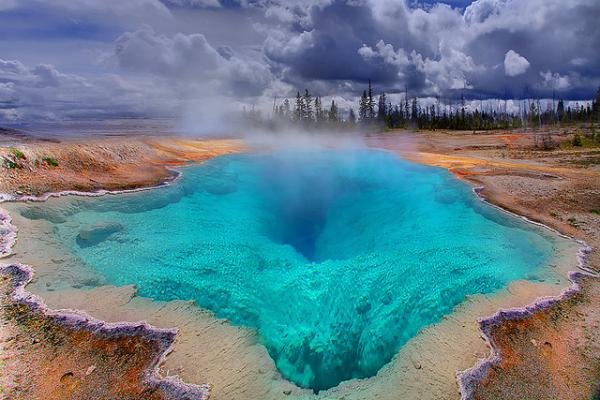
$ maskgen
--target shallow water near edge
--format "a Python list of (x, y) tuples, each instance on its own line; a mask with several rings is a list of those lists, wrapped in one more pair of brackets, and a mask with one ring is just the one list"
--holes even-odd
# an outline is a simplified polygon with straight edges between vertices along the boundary
[(384, 152), (362, 150), (358, 151), (319, 151), (226, 156), (186, 169), (182, 180), (171, 186), (146, 192), (93, 199), (73, 198), (66, 207), (27, 208), (22, 215), (34, 219), (42, 218), (52, 222), (54, 234), (76, 255), (113, 285), (137, 284), (140, 295), (160, 300), (189, 299), (236, 324), (255, 328), (283, 376), (301, 386), (321, 391), (347, 379), (373, 376), (419, 330), (446, 315), (469, 294), (494, 292), (516, 279), (544, 280), (556, 246), (554, 237), (479, 201), (468, 187), (443, 170), (408, 163)]

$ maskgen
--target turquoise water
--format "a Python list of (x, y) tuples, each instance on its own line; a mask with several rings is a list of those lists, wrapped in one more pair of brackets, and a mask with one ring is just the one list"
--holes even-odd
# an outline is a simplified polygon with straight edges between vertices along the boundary
[(551, 236), (479, 201), (468, 186), (456, 180), (447, 171), (409, 163), (385, 152), (369, 150), (315, 151), (223, 156), (184, 170), (183, 178), (171, 186), (144, 192), (91, 199), (74, 198), (61, 214), (51, 213), (55, 234), (69, 249), (110, 282), (117, 285), (136, 284), (140, 295), (159, 300), (194, 299), (198, 305), (238, 325), (255, 328), (283, 376), (301, 386), (317, 391), (335, 386), (344, 380), (375, 375), (418, 330), (441, 319), (470, 294), (494, 292), (516, 279), (541, 279), (556, 246)]

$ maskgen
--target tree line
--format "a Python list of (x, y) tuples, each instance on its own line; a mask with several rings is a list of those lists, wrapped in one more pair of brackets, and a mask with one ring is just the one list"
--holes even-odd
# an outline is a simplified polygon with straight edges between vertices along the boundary
[[(382, 92), (375, 98), (370, 80), (359, 98), (357, 115), (352, 107), (342, 113), (334, 99), (329, 104), (323, 105), (321, 96), (313, 96), (306, 88), (303, 93), (298, 90), (293, 105), (287, 97), (280, 104), (274, 103), (271, 124), (290, 123), (306, 128), (344, 128), (389, 129), (404, 128), (458, 130), (481, 130), (510, 129), (526, 127), (535, 128), (546, 125), (576, 122), (600, 122), (600, 87), (593, 101), (572, 107), (560, 99), (556, 102), (548, 103), (544, 110), (539, 100), (521, 100), (518, 113), (503, 110), (491, 109), (485, 111), (483, 105), (479, 108), (467, 107), (464, 95), (457, 106), (451, 107), (447, 105), (436, 104), (422, 105), (417, 97), (410, 99), (406, 90), (403, 101), (396, 104), (389, 102), (386, 93)], [(257, 111), (245, 111), (246, 117), (254, 121), (264, 122)]]
[[(293, 109), (292, 109), (290, 101), (286, 98), (279, 106), (275, 105), (273, 111), (274, 118), (281, 120), (285, 120), (306, 125), (316, 124), (320, 125), (325, 124), (339, 124), (344, 122), (340, 114), (337, 104), (332, 100), (329, 106), (324, 108), (321, 97), (317, 96), (313, 98), (307, 88), (302, 95), (298, 90), (296, 97)], [(349, 117), (355, 122), (356, 122), (356, 117)], [(354, 115), (351, 109), (350, 114)]]

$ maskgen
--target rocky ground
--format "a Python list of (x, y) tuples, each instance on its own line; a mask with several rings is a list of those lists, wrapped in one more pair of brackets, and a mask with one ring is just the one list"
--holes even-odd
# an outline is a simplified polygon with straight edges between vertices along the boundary
[(0, 369), (0, 398), (14, 400), (46, 399), (51, 400), (73, 399), (170, 400), (204, 400), (207, 395), (207, 388), (162, 381), (151, 378), (164, 353), (174, 338), (174, 334), (170, 332), (161, 333), (162, 337), (153, 336), (143, 327), (137, 327), (127, 332), (118, 332), (113, 328), (108, 336), (105, 329), (97, 325), (90, 329), (83, 329), (65, 322), (66, 315), (50, 314), (26, 301), (19, 301), (14, 298), (14, 291), (24, 277), (11, 266), (0, 275), (0, 344), (1, 348)]
[(600, 286), (597, 279), (588, 279), (580, 282), (583, 290), (569, 298), (555, 304), (545, 312), (539, 312), (528, 318), (509, 320), (494, 326), (491, 333), (501, 357), (501, 362), (490, 369), (475, 391), (473, 397), (478, 400), (497, 399), (596, 399), (600, 392), (600, 323), (596, 306), (600, 303)]
[[(549, 133), (552, 141), (561, 147), (544, 151), (539, 144), (548, 137), (548, 132), (391, 132), (370, 136), (365, 140), (369, 146), (388, 149), (415, 161), (447, 168), (461, 178), (483, 188), (480, 194), (494, 204), (552, 227), (563, 233), (587, 242), (592, 248), (587, 265), (591, 270), (600, 271), (600, 155), (600, 147), (590, 144), (580, 149), (569, 146), (572, 131), (556, 130)], [(492, 328), (493, 340), (503, 360), (487, 372), (474, 394), (476, 399), (590, 399), (598, 395), (600, 384), (600, 280), (587, 276), (580, 281), (583, 291), (529, 317), (506, 321)], [(0, 133), (0, 154), (3, 164), (0, 168), (0, 191), (15, 195), (64, 190), (124, 189), (154, 185), (172, 177), (169, 167), (245, 149), (243, 143), (233, 140), (201, 140), (143, 137), (119, 137), (53, 142), (34, 140), (19, 133)], [(138, 342), (96, 344), (74, 339), (74, 333), (55, 328), (52, 321), (16, 306), (9, 301), (10, 278), (3, 278), (2, 283), (0, 338), (2, 342), (1, 380), (5, 398), (49, 399), (58, 398), (78, 398), (95, 390), (106, 390), (99, 398), (146, 399), (143, 385), (138, 382), (140, 370), (149, 366), (150, 359), (139, 356), (153, 350)], [(40, 334), (39, 326), (50, 327), (51, 336)], [(128, 388), (127, 396), (115, 392), (118, 388)], [(113, 372), (109, 365), (119, 366)]]
[(137, 136), (129, 138), (125, 137), (77, 138), (60, 141), (43, 141), (17, 135), (3, 135), (0, 131), (0, 192), (15, 194), (30, 194), (37, 195), (64, 190), (92, 191), (100, 189), (115, 190), (154, 186), (172, 177), (173, 173), (168, 167), (183, 165), (188, 162), (199, 162), (218, 155), (241, 151), (244, 147), (243, 142), (236, 140), (194, 140), (170, 137), (151, 137)]

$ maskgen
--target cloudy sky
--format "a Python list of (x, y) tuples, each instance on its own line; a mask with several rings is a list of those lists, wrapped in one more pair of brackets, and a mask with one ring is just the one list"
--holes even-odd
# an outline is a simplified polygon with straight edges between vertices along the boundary
[(514, 97), (560, 97), (573, 100), (591, 98), (600, 81), (600, 0), (456, 0), (440, 2), (397, 0), (0, 0), (0, 121), (127, 116), (173, 116), (207, 104), (266, 105), (306, 87), (323, 97), (334, 96), (344, 105), (350, 105), (371, 78), (376, 90), (399, 94), (407, 86), (410, 96), (456, 98), (462, 93), (476, 99)]

